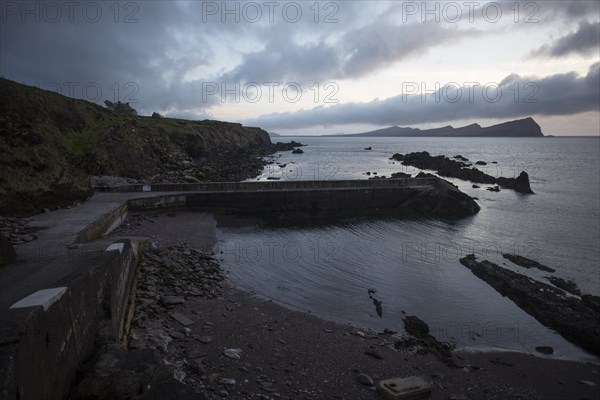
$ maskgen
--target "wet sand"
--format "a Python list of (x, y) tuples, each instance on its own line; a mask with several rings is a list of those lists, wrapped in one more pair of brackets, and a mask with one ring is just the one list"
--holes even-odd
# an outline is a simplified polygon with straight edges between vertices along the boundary
[[(600, 365), (544, 358), (521, 353), (456, 351), (454, 357), (460, 368), (447, 366), (430, 353), (394, 346), (397, 338), (378, 332), (324, 320), (308, 313), (294, 311), (229, 285), (225, 279), (224, 283), (213, 279), (210, 289), (205, 283), (203, 293), (177, 286), (152, 286), (153, 295), (138, 303), (137, 317), (149, 307), (142, 324), (135, 323), (130, 347), (154, 347), (162, 349), (163, 357), (176, 367), (176, 375), (182, 382), (204, 392), (208, 398), (255, 399), (265, 398), (302, 399), (377, 399), (382, 397), (369, 387), (358, 382), (357, 375), (362, 372), (375, 380), (418, 375), (433, 381), (432, 399), (592, 399), (600, 397)], [(162, 248), (177, 244), (187, 242), (189, 247), (204, 251), (215, 237), (216, 224), (210, 215), (182, 210), (130, 217), (130, 224), (118, 229), (113, 236), (120, 237), (148, 238)], [(169, 338), (159, 345), (156, 340), (140, 339), (143, 332), (152, 329), (163, 329)], [(180, 295), (186, 300), (176, 305), (161, 305), (158, 298)], [(138, 289), (142, 295), (148, 292), (148, 285), (144, 286), (144, 265), (142, 267)], [(224, 349), (238, 349), (242, 351), (239, 360), (224, 355)], [(185, 327), (172, 316), (176, 312), (190, 320)]]

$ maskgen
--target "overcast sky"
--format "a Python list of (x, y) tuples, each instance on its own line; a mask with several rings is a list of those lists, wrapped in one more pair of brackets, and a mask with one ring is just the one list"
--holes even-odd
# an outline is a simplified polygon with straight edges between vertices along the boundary
[(598, 1), (443, 1), (439, 2), (363, 1), (264, 1), (251, 2), (83, 1), (0, 1), (0, 73), (3, 77), (103, 104), (105, 99), (127, 101), (143, 115), (157, 111), (166, 116), (234, 121), (285, 134), (353, 133), (394, 125), (427, 128), (450, 124), (456, 126), (479, 122), (484, 126), (532, 115), (549, 135), (600, 135), (600, 10)]

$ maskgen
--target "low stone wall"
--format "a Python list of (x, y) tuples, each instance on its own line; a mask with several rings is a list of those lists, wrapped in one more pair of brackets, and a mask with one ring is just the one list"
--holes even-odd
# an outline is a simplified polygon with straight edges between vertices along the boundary
[(37, 292), (18, 302), (9, 309), (10, 321), (14, 321), (14, 325), (2, 327), (0, 337), (0, 399), (52, 400), (65, 398), (70, 390), (80, 366), (92, 354), (100, 327), (104, 334), (119, 340), (124, 334), (131, 305), (130, 296), (135, 276), (134, 248), (127, 239), (113, 244), (96, 259), (81, 267), (79, 271), (66, 279), (67, 286), (44, 291), (54, 293), (46, 297)]

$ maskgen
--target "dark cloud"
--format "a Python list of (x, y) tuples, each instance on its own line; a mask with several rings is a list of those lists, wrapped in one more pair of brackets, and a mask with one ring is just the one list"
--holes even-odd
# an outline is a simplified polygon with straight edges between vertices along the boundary
[[(302, 7), (302, 19), (292, 23), (283, 13), (285, 3), (278, 3), (272, 23), (265, 7), (259, 22), (250, 22), (246, 14), (236, 23), (235, 18), (220, 11), (207, 16), (207, 5), (223, 8), (225, 3), (193, 1), (78, 2), (71, 22), (65, 5), (71, 2), (5, 1), (0, 3), (0, 74), (7, 78), (47, 88), (60, 87), (63, 94), (69, 94), (69, 88), (75, 86), (73, 96), (99, 102), (105, 99), (131, 101), (143, 114), (158, 111), (169, 114), (205, 117), (212, 107), (222, 104), (218, 96), (204, 96), (204, 84), (214, 82), (308, 82), (362, 78), (382, 69), (477, 34), (482, 35), (472, 24), (422, 23), (416, 18), (406, 22), (399, 18), (400, 2), (318, 2), (319, 13), (315, 13), (314, 2), (294, 2)], [(558, 16), (567, 20), (597, 17), (598, 2), (538, 2), (541, 16)], [(45, 4), (58, 4), (62, 9), (62, 18), (51, 22), (52, 13), (44, 15)], [(83, 13), (87, 4), (100, 4), (102, 16), (93, 22), (94, 13)], [(243, 10), (247, 2), (227, 2), (228, 7), (238, 6)], [(486, 33), (492, 34), (495, 25), (487, 24)], [(514, 2), (506, 0), (503, 5), (506, 10)], [(103, 91), (96, 99), (96, 87)], [(522, 2), (521, 8), (533, 2)], [(23, 13), (24, 7), (33, 12)]]
[(422, 23), (414, 24), (392, 25), (376, 23), (372, 26), (368, 26), (348, 32), (342, 42), (345, 47), (344, 62), (341, 68), (344, 77), (359, 77), (415, 55), (424, 53), (436, 46), (448, 43), (454, 43), (468, 36), (482, 34), (482, 32), (472, 29), (467, 30), (455, 29), (457, 27), (445, 28), (440, 24), (426, 24)]
[(298, 44), (285, 37), (270, 40), (263, 49), (245, 54), (241, 63), (218, 79), (227, 82), (279, 82), (283, 80), (290, 81), (308, 81), (321, 79), (325, 77), (340, 76), (340, 57), (335, 49), (323, 42), (312, 44)]
[[(63, 94), (102, 103), (104, 99), (129, 101), (137, 104), (138, 109), (146, 113), (161, 110), (178, 110), (189, 115), (191, 109), (196, 109), (197, 116), (204, 116), (203, 111), (218, 103), (217, 97), (203, 97), (203, 82), (214, 80), (214, 76), (190, 79), (189, 74), (199, 67), (213, 68), (216, 57), (213, 50), (220, 45), (215, 40), (225, 43), (231, 38), (227, 35), (245, 37), (245, 32), (257, 27), (251, 24), (221, 23), (220, 18), (204, 21), (201, 2), (181, 3), (166, 1), (130, 2), (69, 2), (77, 5), (71, 17), (65, 2), (51, 2), (58, 5), (63, 16), (54, 22), (54, 15), (44, 11), (44, 2), (2, 2), (0, 32), (0, 74), (4, 77), (28, 84), (59, 91)], [(100, 5), (100, 17), (96, 18), (94, 7), (85, 8), (87, 4)], [(82, 91), (84, 87), (99, 87), (102, 95), (96, 98), (97, 90)]]
[(264, 127), (266, 129), (299, 129), (320, 126), (355, 124), (367, 124), (383, 126), (396, 125), (404, 126), (417, 124), (488, 118), (515, 118), (533, 115), (571, 115), (589, 111), (600, 111), (600, 64), (592, 65), (587, 75), (582, 78), (575, 73), (557, 74), (540, 79), (512, 74), (497, 84), (442, 88), (425, 96), (407, 94), (416, 89), (407, 84), (405, 94), (382, 100), (377, 100), (367, 103), (350, 103), (285, 113), (276, 113), (263, 116), (243, 123)]
[(335, 42), (329, 43), (323, 39), (317, 43), (304, 44), (295, 42), (287, 38), (276, 37), (269, 41), (263, 49), (245, 54), (241, 63), (219, 79), (226, 82), (247, 82), (290, 81), (303, 83), (336, 79), (358, 78), (386, 67), (394, 63), (425, 52), (436, 46), (457, 41), (470, 35), (482, 33), (473, 29), (460, 30), (455, 27), (445, 28), (440, 24), (426, 24), (420, 23), (393, 25), (376, 20), (372, 24), (347, 31)]
[[(534, 2), (539, 9), (542, 17), (548, 18), (552, 18), (571, 21), (576, 21), (582, 18), (593, 16), (598, 17), (600, 12), (600, 3), (595, 0), (562, 0), (560, 1), (538, 1)], [(520, 0), (520, 3), (524, 5), (531, 2), (527, 0)], [(507, 0), (510, 4), (513, 0)]]
[(532, 54), (537, 56), (542, 55), (554, 57), (560, 57), (569, 55), (574, 53), (586, 56), (598, 56), (600, 53), (600, 22), (591, 23), (591, 22), (584, 21), (579, 23), (577, 30), (559, 38), (551, 44), (547, 44), (532, 52)]

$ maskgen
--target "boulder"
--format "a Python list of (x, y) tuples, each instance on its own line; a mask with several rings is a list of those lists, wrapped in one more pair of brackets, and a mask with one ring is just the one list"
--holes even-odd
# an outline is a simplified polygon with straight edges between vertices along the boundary
[(507, 178), (501, 177), (497, 178), (497, 183), (501, 186), (507, 188), (512, 189), (518, 192), (526, 194), (534, 194), (530, 186), (529, 175), (524, 171), (522, 171), (517, 178)]

